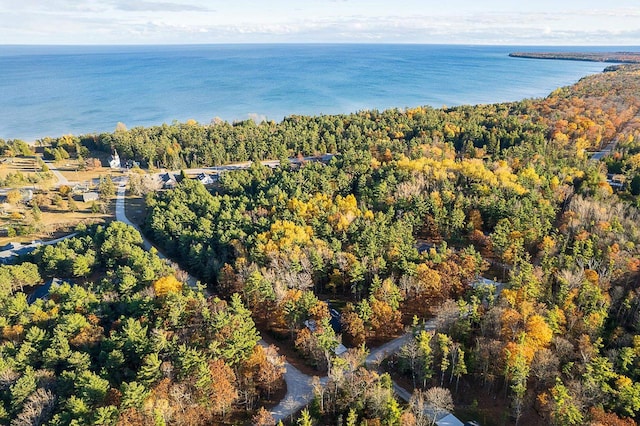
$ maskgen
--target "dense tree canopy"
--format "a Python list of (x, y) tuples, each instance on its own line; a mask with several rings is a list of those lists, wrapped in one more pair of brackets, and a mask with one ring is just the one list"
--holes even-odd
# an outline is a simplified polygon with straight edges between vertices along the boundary
[[(623, 67), (554, 91), (547, 98), (502, 104), (435, 109), (426, 107), (314, 117), (290, 116), (281, 122), (183, 123), (51, 140), (51, 155), (86, 155), (85, 148), (117, 152), (150, 167), (180, 168), (269, 158), (281, 160), (274, 170), (254, 162), (248, 169), (226, 172), (212, 189), (185, 178), (175, 189), (148, 195), (144, 232), (171, 258), (209, 285), (221, 298), (208, 298), (178, 281), (176, 274), (152, 252), (143, 251), (139, 234), (121, 223), (95, 228), (63, 243), (38, 249), (28, 263), (0, 268), (0, 422), (44, 416), (50, 424), (93, 423), (196, 422), (206, 423), (236, 407), (257, 408), (258, 397), (270, 394), (282, 373), (277, 358), (261, 352), (254, 321), (289, 342), (318, 369), (328, 371), (328, 385), (315, 384), (315, 400), (298, 422), (309, 425), (317, 417), (334, 424), (340, 415), (347, 424), (415, 424), (426, 421), (424, 403), (448, 408), (463, 396), (460, 385), (503, 399), (513, 421), (530, 414), (547, 424), (631, 423), (640, 416), (640, 331), (638, 327), (640, 148), (640, 74), (636, 67)], [(405, 374), (417, 390), (404, 413), (393, 396), (390, 376), (364, 369), (362, 343), (375, 343), (395, 336), (413, 319), (413, 338), (399, 353), (394, 373)], [(79, 280), (51, 288), (50, 298), (29, 305), (22, 291), (47, 276)], [(342, 339), (353, 348), (343, 358), (333, 356), (341, 337), (335, 333), (328, 299), (340, 300)], [(338, 154), (329, 161), (290, 162), (287, 158), (326, 153)], [(615, 145), (613, 155), (604, 161), (589, 160), (589, 152)], [(268, 414), (260, 410), (253, 419), (271, 425)], [(481, 275), (499, 280), (498, 286), (477, 281)], [(420, 325), (434, 315), (433, 331)]]
[[(264, 356), (267, 350), (257, 346), (258, 335), (249, 311), (244, 307), (238, 295), (232, 296), (229, 303), (216, 298), (206, 299), (203, 294), (177, 281), (172, 270), (155, 253), (143, 250), (138, 232), (119, 221), (104, 227), (94, 227), (54, 246), (41, 247), (33, 254), (31, 263), (0, 267), (3, 286), (0, 295), (0, 424), (148, 424), (161, 418), (167, 424), (211, 424), (234, 407), (253, 408), (261, 395), (267, 395), (280, 385), (282, 362), (277, 355)], [(64, 278), (65, 283), (53, 285), (47, 296), (29, 305), (21, 287), (41, 283), (40, 274)], [(94, 282), (71, 277), (105, 277)]]
[[(294, 334), (297, 347), (319, 365), (328, 365), (319, 346), (326, 313), (316, 295), (334, 294), (350, 301), (342, 311), (343, 339), (350, 345), (389, 337), (413, 316), (424, 317), (439, 312), (438, 334), (431, 337), (417, 332), (415, 345), (404, 353), (407, 369), (417, 387), (459, 385), (461, 378), (479, 380), (495, 392), (496, 378), (503, 378), (515, 419), (533, 406), (550, 422), (570, 425), (595, 415), (584, 409), (593, 405), (618, 415), (635, 417), (640, 407), (635, 405), (637, 378), (633, 369), (636, 334), (636, 280), (640, 259), (634, 177), (640, 78), (633, 67), (583, 79), (574, 86), (557, 90), (547, 98), (508, 104), (362, 112), (344, 116), (290, 117), (281, 123), (240, 123), (203, 126), (180, 124), (97, 137), (97, 147), (103, 140), (138, 159), (149, 142), (157, 148), (149, 161), (172, 167), (339, 151), (329, 163), (310, 162), (297, 166), (284, 161), (274, 170), (255, 164), (247, 170), (227, 173), (212, 193), (197, 182), (186, 180), (174, 190), (150, 196), (145, 227), (154, 240), (189, 269), (225, 294), (240, 293), (259, 321)], [(619, 150), (607, 164), (632, 182), (621, 193), (613, 193), (603, 164), (588, 160), (587, 152), (618, 141)], [(500, 294), (472, 284), (481, 273), (508, 283)], [(311, 319), (318, 327), (310, 330), (303, 325)]]

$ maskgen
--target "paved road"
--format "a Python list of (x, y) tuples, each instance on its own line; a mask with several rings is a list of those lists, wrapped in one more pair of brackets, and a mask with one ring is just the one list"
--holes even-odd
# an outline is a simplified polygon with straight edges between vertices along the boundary
[[(121, 176), (114, 179), (114, 183), (117, 185), (117, 192), (115, 212), (116, 220), (124, 223), (136, 229), (141, 235), (143, 242), (143, 246), (147, 251), (154, 247), (152, 243), (146, 238), (138, 226), (134, 223), (130, 221), (126, 215), (125, 206), (126, 185), (128, 181), (128, 177), (125, 176)], [(187, 279), (187, 284), (192, 287), (197, 287), (198, 280), (192, 275), (188, 274)], [(156, 248), (157, 254), (159, 258), (169, 260), (160, 250)], [(205, 289), (204, 291), (206, 296), (212, 295)]]
[(591, 156), (591, 160), (597, 161), (601, 160), (607, 156), (609, 156), (615, 147), (617, 142), (618, 141), (613, 141), (615, 142), (611, 142), (607, 145), (601, 150), (595, 153)]
[[(292, 365), (285, 361), (285, 369), (284, 378), (287, 385), (287, 392), (285, 396), (278, 405), (271, 409), (271, 413), (276, 422), (280, 420), (284, 420), (288, 417), (294, 414), (305, 406), (309, 404), (313, 396), (313, 388), (311, 384), (312, 377), (305, 374)], [(324, 387), (327, 382), (327, 378), (323, 376), (320, 380)], [(260, 340), (259, 344), (266, 348), (268, 345), (264, 340)]]
[(70, 182), (69, 182), (67, 178), (60, 173), (54, 163), (50, 161), (45, 161), (45, 163), (49, 169), (57, 179), (58, 181), (57, 185), (59, 186), (64, 185), (69, 185)]
[(16, 248), (2, 251), (0, 251), (0, 263), (8, 262), (12, 260), (15, 256), (33, 251), (40, 245), (51, 245), (56, 244), (66, 239), (71, 238), (77, 235), (75, 232), (56, 239), (43, 242), (44, 241), (35, 241), (30, 244), (20, 245)]
[[(137, 225), (130, 221), (126, 215), (125, 208), (125, 201), (126, 185), (128, 181), (128, 177), (121, 177), (118, 182), (113, 182), (118, 185), (117, 190), (117, 194), (115, 212), (116, 220), (124, 223), (136, 229), (141, 234), (143, 241), (143, 245), (146, 250), (150, 250), (153, 246), (150, 241), (146, 238)], [(158, 250), (158, 256), (163, 259), (167, 258)]]
[[(608, 156), (612, 153), (616, 146), (619, 141), (620, 136), (617, 137), (617, 138), (609, 143), (601, 150), (593, 154), (590, 159), (594, 161), (599, 161)], [(640, 116), (640, 110), (638, 110), (635, 115), (624, 124), (618, 131), (618, 135), (620, 135), (631, 125), (633, 125), (635, 118)]]
[[(410, 341), (414, 336), (409, 332), (371, 351), (366, 359), (365, 363), (368, 368), (376, 371), (382, 361), (393, 354), (399, 351), (401, 347)], [(411, 398), (412, 394), (394, 381), (392, 383), (394, 392), (403, 400), (408, 403)], [(427, 406), (425, 412), (429, 418), (433, 418), (435, 413), (438, 420), (453, 414), (447, 411), (438, 411), (437, 414), (434, 410)], [(435, 330), (436, 326), (435, 318), (424, 323), (424, 330), (431, 331)]]
[[(283, 420), (287, 417), (292, 415), (310, 402), (312, 398), (312, 388), (310, 384), (311, 378), (292, 365), (285, 361), (285, 371), (284, 378), (287, 385), (287, 393), (281, 402), (271, 410), (271, 412), (276, 421)], [(127, 218), (125, 210), (125, 200), (126, 184), (129, 178), (123, 177), (116, 182), (118, 186), (116, 202), (116, 220), (123, 222), (131, 226), (140, 231), (137, 225), (133, 223)], [(153, 246), (149, 240), (141, 233), (144, 247), (148, 250)], [(188, 280), (189, 285), (194, 286), (197, 281), (190, 274)], [(158, 255), (162, 258), (167, 258), (158, 250)], [(269, 346), (262, 340), (258, 343), (264, 346)], [(321, 382), (326, 385), (326, 378), (322, 378)]]

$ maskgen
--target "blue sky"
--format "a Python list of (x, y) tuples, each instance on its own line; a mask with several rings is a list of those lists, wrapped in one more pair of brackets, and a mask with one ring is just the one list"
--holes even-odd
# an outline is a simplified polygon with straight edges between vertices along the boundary
[(640, 2), (636, 0), (533, 0), (400, 0), (392, 1), (370, 0), (65, 0), (0, 0), (0, 44), (146, 44), (191, 43), (362, 42), (545, 45), (640, 45)]

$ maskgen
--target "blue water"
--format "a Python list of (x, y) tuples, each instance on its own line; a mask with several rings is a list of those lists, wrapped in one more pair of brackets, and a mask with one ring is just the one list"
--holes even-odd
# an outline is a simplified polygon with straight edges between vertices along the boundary
[[(119, 121), (130, 127), (193, 119), (206, 124), (216, 117), (231, 121), (255, 117), (279, 121), (289, 114), (328, 114), (353, 112), (364, 109), (430, 105), (435, 107), (508, 101), (545, 96), (557, 87), (574, 83), (583, 76), (602, 71), (606, 64), (583, 62), (508, 58), (508, 52), (535, 48), (435, 45), (199, 45), (191, 46), (0, 46), (0, 138), (34, 140), (40, 137), (113, 131)], [(599, 47), (590, 50), (618, 50)]]

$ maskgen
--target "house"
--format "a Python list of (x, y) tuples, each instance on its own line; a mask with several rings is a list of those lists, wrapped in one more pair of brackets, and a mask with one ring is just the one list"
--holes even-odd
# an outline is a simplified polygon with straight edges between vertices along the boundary
[(91, 202), (99, 200), (99, 194), (96, 192), (85, 192), (81, 194), (81, 198), (83, 202)]
[(215, 181), (213, 177), (204, 173), (201, 173), (196, 176), (196, 178), (197, 180), (204, 185), (209, 185), (214, 183)]
[(132, 160), (127, 160), (125, 163), (125, 168), (129, 169), (133, 168), (140, 167), (140, 163), (136, 161)]
[(169, 173), (165, 173), (160, 175), (160, 179), (162, 184), (163, 189), (171, 189), (175, 188), (178, 182), (175, 176)]
[(418, 240), (417, 243), (416, 247), (418, 251), (418, 253), (429, 252), (431, 248), (435, 248), (435, 244), (427, 242), (422, 240)]
[(613, 190), (618, 191), (623, 190), (625, 185), (625, 177), (624, 175), (616, 174), (607, 174), (607, 182), (611, 187)]
[(32, 200), (34, 194), (32, 189), (27, 189), (25, 190), (21, 190), (20, 192), (22, 197), (22, 201), (26, 203)]
[(72, 192), (76, 194), (86, 192), (89, 190), (89, 183), (85, 182), (86, 183), (81, 183), (75, 184), (72, 188)]
[(505, 286), (505, 283), (490, 279), (481, 276), (477, 276), (475, 280), (470, 283), (471, 287), (475, 289), (487, 289), (494, 288), (495, 294), (499, 294)]
[(327, 153), (326, 153), (320, 157), (320, 161), (323, 163), (329, 163), (335, 156), (335, 154)]
[(340, 312), (333, 308), (332, 309), (329, 305), (329, 310), (331, 318), (330, 319), (330, 324), (331, 326), (337, 334), (340, 334), (342, 331), (341, 316)]
[(114, 155), (113, 153), (109, 162), (110, 168), (114, 169), (118, 169), (121, 168), (121, 163), (117, 150), (114, 150)]
[(27, 304), (34, 304), (36, 300), (40, 299), (47, 300), (49, 296), (50, 289), (53, 284), (60, 285), (63, 281), (57, 278), (53, 278), (48, 280), (44, 283), (36, 288), (27, 298)]

